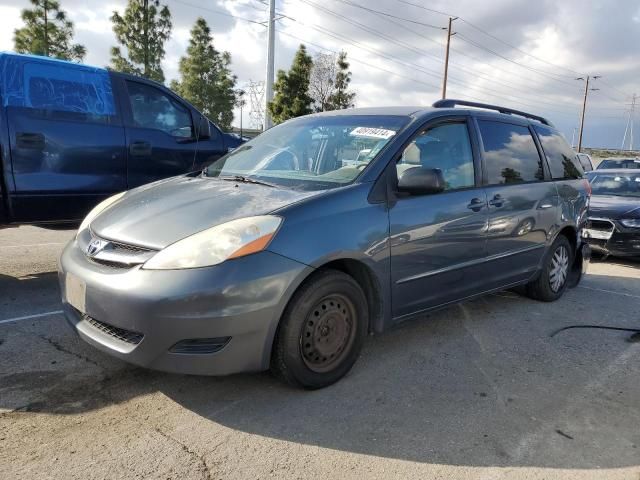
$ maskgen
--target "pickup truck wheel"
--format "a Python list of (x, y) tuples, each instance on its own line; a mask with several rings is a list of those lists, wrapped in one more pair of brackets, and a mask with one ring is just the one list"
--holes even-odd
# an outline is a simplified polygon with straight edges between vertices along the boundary
[(573, 250), (568, 240), (564, 235), (560, 235), (556, 239), (546, 254), (544, 261), (542, 270), (536, 279), (526, 285), (526, 292), (529, 297), (537, 300), (549, 302), (554, 301), (562, 296), (567, 287), (570, 270), (573, 263)]
[(351, 369), (357, 359), (366, 336), (368, 325), (368, 311), (366, 298), (361, 288), (353, 278), (342, 272), (334, 270), (325, 270), (315, 274), (302, 285), (294, 295), (283, 315), (273, 350), (271, 365), (272, 372), (278, 377), (291, 385), (311, 389), (318, 389), (329, 385), (340, 379)]

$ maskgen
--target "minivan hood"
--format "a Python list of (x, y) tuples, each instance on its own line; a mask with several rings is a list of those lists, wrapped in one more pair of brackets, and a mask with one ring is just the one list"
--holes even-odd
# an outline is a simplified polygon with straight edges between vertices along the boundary
[(322, 192), (302, 192), (276, 187), (222, 180), (213, 178), (181, 176), (160, 181), (131, 190), (124, 197), (94, 219), (90, 226), (93, 233), (100, 237), (118, 242), (156, 249), (161, 249), (172, 243), (213, 226), (239, 218), (265, 214)]
[(589, 213), (590, 217), (596, 217), (613, 219), (630, 218), (640, 218), (640, 200), (636, 197), (626, 197), (606, 195), (592, 195), (590, 200)]

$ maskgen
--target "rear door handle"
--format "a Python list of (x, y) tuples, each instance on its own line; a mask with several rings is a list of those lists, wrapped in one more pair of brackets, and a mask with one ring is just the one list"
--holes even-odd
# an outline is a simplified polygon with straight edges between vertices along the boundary
[(544, 204), (540, 204), (538, 207), (539, 210), (552, 208), (553, 206), (553, 204), (549, 203), (542, 203)]
[(45, 146), (45, 138), (43, 134), (39, 133), (33, 133), (21, 132), (16, 134), (16, 147), (19, 148), (31, 149), (44, 150)]
[(503, 205), (504, 201), (503, 197), (499, 194), (497, 194), (489, 201), (489, 205), (499, 208), (500, 207)]
[(474, 197), (466, 207), (476, 212), (478, 212), (484, 207), (484, 203), (482, 199), (476, 197), (475, 199)]
[(144, 141), (135, 141), (130, 144), (129, 149), (131, 156), (147, 156), (151, 155), (151, 143)]

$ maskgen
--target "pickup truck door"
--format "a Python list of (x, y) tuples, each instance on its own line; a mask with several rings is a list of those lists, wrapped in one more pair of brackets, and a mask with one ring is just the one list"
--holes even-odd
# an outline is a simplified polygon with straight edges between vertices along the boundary
[(8, 193), (11, 222), (54, 222), (79, 220), (95, 205), (108, 196), (126, 189), (126, 167), (124, 127), (114, 98), (110, 75), (106, 70), (33, 59), (16, 66), (17, 74), (23, 78), (24, 98), (21, 104), (6, 106), (13, 187)]
[[(205, 160), (220, 158), (222, 147), (217, 145), (213, 138), (196, 142), (194, 136), (194, 121), (198, 113), (167, 89), (142, 80), (128, 78), (123, 80), (123, 108), (126, 112), (125, 116), (127, 153), (127, 175), (128, 187), (132, 188), (164, 178), (184, 174), (201, 168)], [(222, 136), (218, 130), (212, 127), (212, 135), (217, 135), (217, 143), (222, 145)]]

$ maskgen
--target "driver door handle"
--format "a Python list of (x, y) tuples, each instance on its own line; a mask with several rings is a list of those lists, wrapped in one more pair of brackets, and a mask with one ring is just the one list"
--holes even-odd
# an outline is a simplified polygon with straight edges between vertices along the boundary
[(130, 144), (129, 149), (131, 156), (150, 156), (152, 150), (150, 142), (144, 141), (135, 141)]
[(473, 198), (467, 206), (467, 208), (475, 212), (479, 212), (484, 206), (484, 201), (479, 198)]

